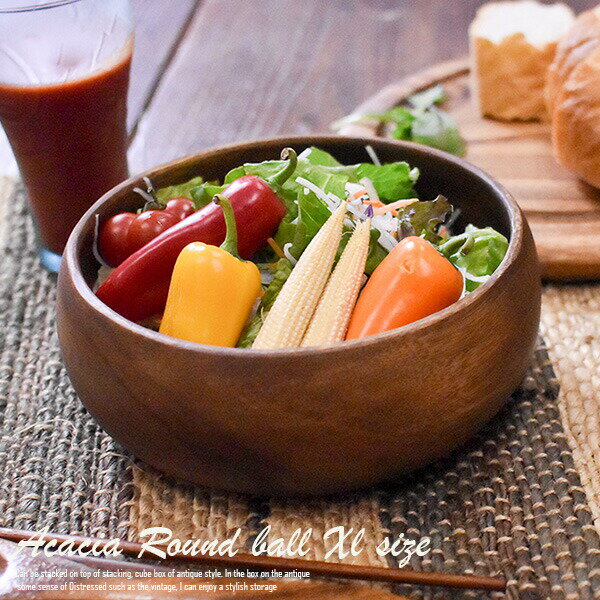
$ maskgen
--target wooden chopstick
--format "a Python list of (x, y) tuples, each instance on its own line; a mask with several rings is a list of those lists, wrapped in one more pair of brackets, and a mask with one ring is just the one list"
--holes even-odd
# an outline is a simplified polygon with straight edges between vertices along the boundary
[[(494, 591), (506, 591), (506, 582), (500, 578), (471, 575), (458, 575), (435, 572), (416, 571), (411, 569), (396, 569), (325, 562), (239, 553), (232, 557), (226, 556), (207, 556), (203, 555), (189, 556), (178, 553), (168, 557), (169, 561), (184, 563), (199, 563), (207, 566), (224, 567), (249, 567), (265, 570), (290, 571), (296, 570), (308, 572), (313, 576), (402, 584)], [(33, 534), (46, 541), (55, 540), (57, 544), (67, 542), (95, 544), (100, 550), (109, 541), (98, 538), (48, 533), (39, 535), (28, 531), (0, 528), (0, 538), (14, 542), (30, 539)], [(127, 541), (120, 541), (119, 548), (125, 556), (137, 558), (143, 547), (139, 544)], [(76, 561), (78, 557), (68, 557)]]

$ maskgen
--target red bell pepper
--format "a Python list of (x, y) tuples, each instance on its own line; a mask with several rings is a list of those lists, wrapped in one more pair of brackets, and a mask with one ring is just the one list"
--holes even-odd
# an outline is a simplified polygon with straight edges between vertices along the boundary
[[(141, 321), (161, 313), (165, 306), (172, 272), (176, 261), (183, 248), (193, 242), (202, 242), (209, 245), (219, 246), (225, 239), (226, 228), (222, 210), (216, 204), (211, 203), (159, 235), (129, 257), (114, 270), (97, 291), (97, 297), (119, 314), (133, 321)], [(248, 260), (267, 243), (267, 239), (274, 234), (286, 212), (285, 206), (274, 190), (288, 179), (296, 168), (296, 153), (291, 149), (285, 149), (282, 155), (283, 159), (289, 156), (289, 163), (278, 173), (267, 181), (251, 175), (244, 176), (228, 185), (223, 192), (232, 205), (237, 222), (239, 256)]]

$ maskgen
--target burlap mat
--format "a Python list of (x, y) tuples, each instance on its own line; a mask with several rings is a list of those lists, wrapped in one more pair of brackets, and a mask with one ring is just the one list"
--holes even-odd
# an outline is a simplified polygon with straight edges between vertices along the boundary
[(586, 491), (589, 503), (594, 515), (596, 526), (600, 531), (600, 284), (583, 286), (569, 285), (546, 287), (543, 297), (541, 329), (549, 348), (549, 354), (561, 385), (559, 404), (564, 429), (573, 452), (576, 465)]
[[(132, 496), (129, 460), (110, 437), (101, 431), (82, 406), (71, 387), (60, 359), (54, 325), (55, 277), (42, 270), (36, 255), (34, 232), (25, 206), (24, 193), (11, 194), (5, 205), (5, 213), (2, 257), (0, 265), (0, 485), (0, 521), (2, 525), (31, 530), (47, 526), (54, 532), (78, 532), (93, 535), (127, 535), (128, 503)], [(0, 189), (10, 191), (11, 185), (5, 181)]]
[[(33, 235), (22, 192), (10, 194), (0, 269), (0, 314), (3, 322), (0, 346), (0, 525), (34, 529), (47, 526), (56, 531), (127, 536), (133, 540), (143, 528), (154, 525), (171, 527), (177, 538), (229, 537), (239, 526), (243, 532), (241, 546), (248, 546), (261, 528), (271, 525), (270, 540), (289, 537), (296, 528), (312, 528), (312, 552), (307, 558), (322, 558), (327, 550), (322, 533), (334, 526), (366, 530), (366, 551), (354, 560), (371, 564), (387, 564), (374, 550), (385, 537), (431, 537), (433, 552), (410, 563), (416, 568), (479, 573), (501, 573), (508, 579), (510, 597), (600, 598), (600, 540), (592, 519), (599, 519), (599, 399), (598, 286), (546, 289), (542, 333), (550, 344), (550, 357), (540, 342), (525, 382), (502, 411), (470, 444), (446, 459), (387, 488), (340, 498), (298, 502), (276, 500), (261, 501), (173, 482), (134, 462), (94, 424), (75, 396), (61, 364), (53, 325), (54, 279), (38, 266)], [(415, 597), (429, 597), (427, 590), (401, 590)]]

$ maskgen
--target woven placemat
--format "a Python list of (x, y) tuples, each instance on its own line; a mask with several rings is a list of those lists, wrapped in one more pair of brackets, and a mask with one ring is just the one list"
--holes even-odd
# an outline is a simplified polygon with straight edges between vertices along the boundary
[(600, 284), (582, 286), (574, 285), (546, 286), (543, 296), (541, 329), (549, 349), (549, 355), (561, 385), (559, 404), (564, 429), (573, 452), (576, 466), (584, 485), (597, 528), (600, 532)]
[[(33, 231), (20, 188), (10, 194), (0, 266), (0, 317), (3, 323), (0, 345), (0, 525), (34, 529), (47, 526), (56, 531), (135, 538), (143, 528), (156, 525), (171, 527), (175, 536), (184, 538), (227, 537), (241, 527), (240, 546), (248, 546), (263, 527), (271, 526), (269, 539), (288, 538), (296, 528), (312, 529), (310, 558), (322, 558), (331, 546), (323, 541), (323, 533), (334, 526), (365, 530), (366, 550), (352, 561), (395, 566), (394, 562), (376, 555), (375, 548), (385, 539), (431, 537), (433, 552), (410, 563), (416, 568), (479, 573), (502, 573), (509, 581), (509, 597), (600, 599), (600, 540), (593, 522), (597, 501), (598, 430), (589, 411), (597, 400), (594, 381), (577, 394), (586, 376), (598, 374), (597, 330), (584, 336), (560, 331), (579, 327), (574, 307), (563, 306), (547, 317), (559, 293), (550, 289), (545, 300), (544, 335), (552, 340), (551, 355), (565, 374), (565, 390), (578, 398), (565, 400), (545, 348), (540, 341), (527, 379), (503, 410), (475, 439), (450, 457), (387, 488), (340, 498), (298, 502), (279, 499), (262, 501), (174, 482), (136, 463), (97, 427), (76, 398), (61, 363), (54, 328), (54, 278), (43, 271), (37, 262)], [(597, 293), (592, 289), (587, 305), (598, 315)], [(581, 345), (572, 354), (561, 347), (567, 338)], [(430, 597), (428, 590), (402, 590), (413, 597)]]
[(3, 526), (32, 530), (47, 527), (60, 533), (79, 532), (89, 535), (127, 535), (128, 502), (132, 498), (130, 461), (113, 440), (100, 429), (82, 406), (74, 392), (61, 362), (54, 325), (56, 277), (44, 271), (40, 266), (35, 248), (35, 235), (25, 202), (24, 193), (20, 189), (12, 193), (5, 207), (3, 248), (0, 266), (0, 320), (2, 324), (0, 338), (0, 521)]

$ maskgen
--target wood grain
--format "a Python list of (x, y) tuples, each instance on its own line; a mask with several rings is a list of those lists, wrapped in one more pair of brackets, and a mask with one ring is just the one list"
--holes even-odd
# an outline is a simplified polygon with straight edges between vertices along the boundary
[(303, 134), (328, 130), (331, 122), (347, 113), (362, 100), (390, 81), (448, 56), (463, 53), (466, 46), (466, 28), (480, 2), (373, 0), (270, 0), (262, 2), (242, 2), (238, 0), (206, 0), (196, 14), (191, 26), (142, 121), (130, 154), (133, 171), (144, 169), (212, 145), (282, 133)]
[(186, 31), (186, 26), (201, 0), (178, 0), (174, 2), (169, 0), (132, 0), (134, 15), (136, 37), (132, 65), (131, 83), (128, 101), (129, 105), (128, 124), (131, 131), (152, 97), (153, 93)]
[[(467, 50), (467, 28), (482, 0), (303, 0), (264, 0), (258, 3), (239, 0), (205, 0), (195, 17), (142, 122), (130, 153), (132, 170), (138, 171), (213, 145), (280, 134), (303, 134), (328, 131), (331, 123), (347, 114), (362, 101), (389, 83), (436, 62), (463, 55)], [(577, 0), (569, 4), (577, 11), (595, 5), (595, 0)]]
[[(359, 106), (352, 114), (353, 118), (387, 109), (405, 100), (408, 95), (437, 83), (444, 83), (448, 98), (444, 108), (454, 116), (467, 143), (466, 158), (498, 179), (514, 196), (526, 215), (532, 230), (546, 279), (585, 279), (600, 278), (600, 191), (582, 182), (555, 161), (550, 142), (550, 125), (546, 123), (510, 123), (481, 118), (471, 100), (468, 79), (468, 64), (466, 59), (439, 64), (385, 88)], [(349, 135), (374, 135), (391, 136), (391, 130), (369, 120), (346, 125), (340, 132)]]

